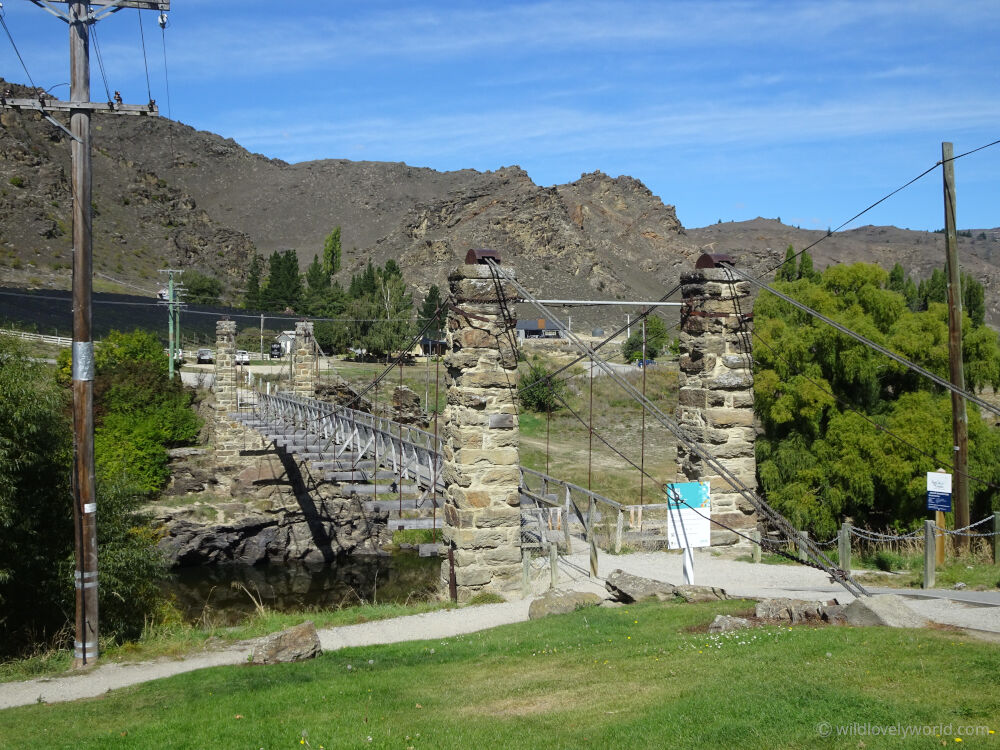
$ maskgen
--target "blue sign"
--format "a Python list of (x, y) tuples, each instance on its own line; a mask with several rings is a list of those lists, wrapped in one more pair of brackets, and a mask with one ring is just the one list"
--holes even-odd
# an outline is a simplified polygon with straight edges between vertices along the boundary
[(951, 493), (927, 491), (927, 511), (933, 511), (952, 512), (952, 497)]

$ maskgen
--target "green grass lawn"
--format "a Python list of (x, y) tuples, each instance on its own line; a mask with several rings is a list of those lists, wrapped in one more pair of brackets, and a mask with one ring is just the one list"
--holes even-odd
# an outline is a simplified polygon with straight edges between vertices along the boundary
[[(447, 639), (343, 650), (307, 663), (266, 667), (227, 667), (187, 674), (69, 704), (34, 705), (2, 712), (0, 746), (15, 748), (344, 748), (349, 747), (424, 748), (697, 748), (936, 747), (955, 744), (953, 736), (909, 738), (836, 735), (838, 726), (935, 726), (1000, 728), (1000, 648), (952, 632), (846, 628), (772, 627), (712, 637), (699, 631), (716, 613), (748, 610), (747, 601), (690, 605), (652, 603), (614, 609), (594, 609)], [(965, 736), (962, 747), (997, 747), (996, 735)]]

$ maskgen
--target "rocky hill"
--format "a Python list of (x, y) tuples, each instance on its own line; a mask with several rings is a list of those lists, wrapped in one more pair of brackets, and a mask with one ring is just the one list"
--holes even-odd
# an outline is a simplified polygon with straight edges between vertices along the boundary
[[(469, 170), (442, 172), (395, 163), (329, 160), (292, 164), (248, 152), (233, 141), (167, 119), (94, 116), (95, 288), (119, 292), (156, 288), (159, 267), (197, 268), (224, 279), (230, 298), (238, 298), (250, 254), (295, 248), (304, 269), (334, 226), (342, 226), (345, 280), (368, 261), (398, 260), (418, 296), (432, 283), (440, 283), (470, 247), (496, 247), (531, 289), (544, 298), (657, 299), (676, 283), (678, 272), (706, 250), (735, 252), (742, 264), (759, 270), (780, 260), (788, 243), (799, 248), (824, 235), (762, 219), (684, 230), (674, 212), (637, 179), (592, 172), (567, 185), (539, 187), (516, 165), (489, 172)], [(0, 285), (69, 288), (69, 144), (64, 133), (35, 114), (4, 112), (0, 122)], [(922, 277), (943, 259), (942, 235), (883, 227), (868, 227), (831, 236), (813, 250), (819, 267), (838, 260), (876, 259), (888, 267), (897, 260)], [(999, 319), (1000, 260), (997, 230), (981, 230), (962, 240), (963, 264), (986, 285), (991, 318)], [(26, 89), (15, 87), (15, 95), (29, 95)]]

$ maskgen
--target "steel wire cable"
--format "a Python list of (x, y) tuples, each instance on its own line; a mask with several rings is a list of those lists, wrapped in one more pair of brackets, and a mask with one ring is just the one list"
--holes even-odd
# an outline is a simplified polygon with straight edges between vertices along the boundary
[(140, 9), (136, 7), (141, 43), (147, 88), (148, 99), (152, 102), (153, 98), (151, 92), (151, 88), (147, 55), (142, 20), (142, 13)]
[(941, 377), (936, 375), (925, 368), (897, 354), (886, 347), (876, 343), (787, 295), (774, 289), (770, 286), (738, 269), (731, 267), (732, 272), (762, 289), (771, 293), (806, 313), (824, 322), (842, 333), (879, 352), (907, 368), (937, 384), (995, 414), (1000, 415), (1000, 407), (995, 406), (973, 394), (958, 387)]
[[(744, 485), (723, 465), (714, 457), (702, 448), (677, 424), (633, 387), (617, 373), (587, 345), (574, 335), (521, 285), (518, 281), (510, 276), (504, 276), (517, 290), (521, 296), (544, 315), (551, 317), (560, 331), (578, 348), (591, 358), (635, 400), (647, 407), (662, 425), (672, 432), (692, 452), (708, 465), (748, 502), (777, 527), (798, 537), (798, 533), (786, 520), (755, 493)], [(818, 562), (798, 561), (813, 567), (823, 570), (852, 593), (866, 595), (867, 591), (852, 579), (848, 573), (839, 569), (818, 547), (811, 551)], [(704, 515), (696, 509), (691, 509), (699, 516), (749, 541), (757, 541), (717, 520)], [(487, 258), (487, 264), (497, 265)], [(775, 550), (779, 554), (788, 554)]]
[[(856, 414), (874, 427), (913, 451), (953, 471), (993, 489), (1000, 489), (1000, 486), (969, 473), (957, 472), (952, 463), (942, 460), (880, 424), (876, 420), (850, 405), (842, 396), (838, 396), (831, 388), (822, 384), (800, 370), (797, 374), (817, 388), (831, 396), (847, 410)], [(751, 332), (753, 337), (787, 365), (794, 369), (790, 362), (755, 330)]]
[(1000, 138), (991, 142), (952, 157), (947, 160), (939, 161), (918, 175), (876, 201), (835, 228), (815, 241), (761, 274), (758, 279), (773, 272), (785, 264), (793, 261), (801, 255), (830, 237), (844, 227), (903, 190), (915, 183), (940, 166), (946, 161), (953, 161), (970, 155), (1000, 143)]

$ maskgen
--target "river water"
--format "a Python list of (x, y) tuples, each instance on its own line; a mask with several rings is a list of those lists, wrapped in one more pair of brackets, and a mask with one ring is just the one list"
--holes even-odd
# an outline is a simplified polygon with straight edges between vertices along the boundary
[(237, 624), (256, 610), (255, 599), (272, 611), (299, 611), (307, 609), (330, 609), (366, 603), (400, 603), (428, 598), (436, 592), (441, 565), (440, 557), (420, 557), (414, 553), (397, 552), (391, 556), (355, 556), (342, 558), (329, 565), (279, 565), (257, 566), (226, 565), (180, 568), (174, 570), (172, 580), (165, 585), (166, 593), (174, 598), (175, 604), (188, 621), (232, 625)]

